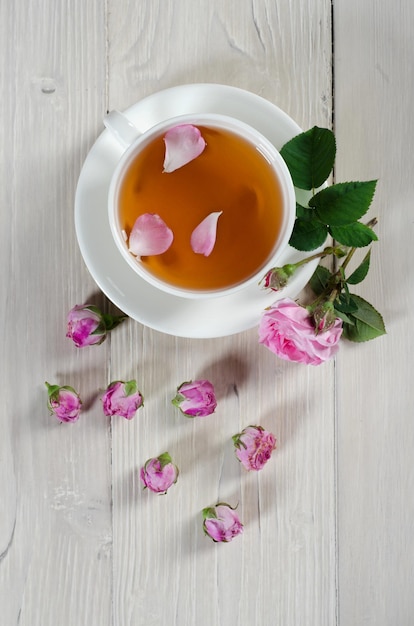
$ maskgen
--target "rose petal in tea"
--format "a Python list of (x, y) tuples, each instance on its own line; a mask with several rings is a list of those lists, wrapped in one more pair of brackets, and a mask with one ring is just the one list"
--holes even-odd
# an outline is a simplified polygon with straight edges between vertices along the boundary
[(166, 173), (170, 173), (192, 161), (202, 153), (206, 145), (205, 141), (201, 135), (201, 131), (196, 127), (190, 124), (183, 124), (174, 127), (167, 131), (164, 137), (165, 147), (165, 156), (163, 170)]
[(195, 228), (191, 235), (191, 246), (194, 252), (206, 256), (210, 255), (215, 245), (216, 240), (218, 219), (222, 213), (222, 211), (218, 212), (212, 212)]
[(145, 256), (162, 254), (171, 246), (173, 239), (173, 235), (172, 231), (165, 223), (160, 216), (155, 214), (146, 213), (139, 216), (135, 222), (129, 237), (129, 251), (138, 257)]

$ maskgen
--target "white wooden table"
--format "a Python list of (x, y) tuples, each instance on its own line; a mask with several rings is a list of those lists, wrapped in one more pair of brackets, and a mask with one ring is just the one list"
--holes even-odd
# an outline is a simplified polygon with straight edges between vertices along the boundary
[[(1, 98), (1, 160), (0, 177), (1, 263), (0, 612), (1, 626), (255, 626), (409, 626), (413, 624), (414, 406), (412, 390), (414, 285), (410, 263), (413, 235), (414, 56), (412, 42), (413, 2), (384, 0), (252, 0), (196, 2), (192, 0), (74, 0), (0, 1)], [(282, 362), (257, 343), (257, 329), (213, 340), (176, 338), (128, 319), (102, 346), (79, 350), (65, 337), (67, 312), (73, 305), (90, 301), (111, 309), (86, 269), (75, 235), (73, 208), (77, 181), (86, 155), (103, 129), (102, 118), (112, 108), (124, 109), (162, 88), (196, 82), (229, 84), (256, 93), (285, 110), (303, 129), (316, 125), (334, 128), (338, 145), (336, 181), (380, 179), (371, 213), (379, 218), (371, 271), (361, 290), (384, 313), (388, 335), (359, 347), (344, 343), (336, 360), (317, 368)], [(249, 423), (259, 421), (278, 437), (278, 450), (261, 474), (243, 474), (232, 456), (230, 436)], [(214, 417), (188, 421), (171, 408), (170, 398), (179, 382), (204, 375), (217, 383), (219, 406)], [(213, 544), (202, 534), (200, 510), (218, 499), (238, 501), (245, 528), (244, 535), (228, 545)], [(134, 421), (104, 418), (99, 397), (113, 378), (136, 378), (147, 402)], [(142, 462), (168, 449), (181, 469), (179, 481), (165, 498), (141, 490), (137, 473)], [(44, 381), (73, 385), (82, 393), (85, 409), (77, 425), (61, 425), (47, 412)]]

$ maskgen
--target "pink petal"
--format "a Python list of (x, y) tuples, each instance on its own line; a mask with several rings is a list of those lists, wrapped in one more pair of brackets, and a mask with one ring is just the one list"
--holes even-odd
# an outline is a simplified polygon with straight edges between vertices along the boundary
[(195, 253), (202, 254), (206, 257), (210, 255), (214, 247), (216, 239), (217, 225), (218, 219), (222, 212), (212, 212), (195, 228), (191, 235), (191, 247)]
[(131, 231), (129, 238), (129, 251), (138, 257), (144, 256), (161, 254), (167, 250), (171, 245), (173, 240), (173, 234), (171, 230), (159, 216), (155, 214), (146, 213), (138, 217)]
[(205, 141), (202, 137), (199, 129), (191, 124), (183, 124), (174, 127), (167, 131), (164, 137), (165, 147), (164, 172), (170, 173), (188, 163), (200, 155), (203, 151), (206, 145)]

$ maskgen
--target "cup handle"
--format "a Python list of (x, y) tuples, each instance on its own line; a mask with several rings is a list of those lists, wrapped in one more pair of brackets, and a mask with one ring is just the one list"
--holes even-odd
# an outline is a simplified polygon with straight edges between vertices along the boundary
[(139, 130), (128, 120), (126, 116), (121, 113), (117, 110), (111, 110), (104, 118), (103, 122), (105, 126), (112, 134), (121, 146), (124, 149), (128, 148), (141, 134)]

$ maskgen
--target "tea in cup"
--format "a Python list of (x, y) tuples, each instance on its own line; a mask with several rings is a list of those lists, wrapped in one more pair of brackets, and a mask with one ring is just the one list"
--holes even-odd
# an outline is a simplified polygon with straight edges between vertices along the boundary
[[(294, 225), (296, 202), (293, 184), (285, 162), (271, 142), (252, 127), (237, 119), (219, 114), (190, 114), (169, 119), (140, 134), (123, 115), (117, 113), (106, 120), (106, 125), (126, 144), (131, 142), (122, 155), (110, 182), (108, 206), (110, 227), (119, 252), (139, 276), (152, 285), (172, 295), (190, 298), (198, 298), (228, 295), (255, 282), (259, 283), (269, 268), (274, 267), (287, 246)], [(163, 253), (136, 256), (130, 243), (131, 235), (136, 224), (145, 219), (157, 219), (171, 232), (171, 243)], [(172, 171), (165, 171), (166, 152), (171, 131), (186, 127), (195, 128), (204, 145), (201, 153)], [(207, 218), (213, 221), (213, 244), (207, 253), (194, 247), (194, 234), (203, 230), (202, 225)]]

